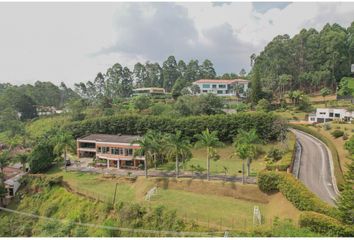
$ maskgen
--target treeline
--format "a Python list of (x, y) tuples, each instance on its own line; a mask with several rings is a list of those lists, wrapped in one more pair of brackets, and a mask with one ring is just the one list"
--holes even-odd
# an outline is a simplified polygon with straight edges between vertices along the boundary
[(180, 130), (184, 136), (191, 138), (193, 140), (194, 136), (208, 128), (211, 131), (217, 131), (218, 137), (221, 141), (227, 141), (231, 142), (241, 129), (247, 131), (252, 129), (256, 129), (258, 136), (265, 141), (277, 140), (282, 130), (286, 127), (284, 122), (274, 115), (269, 113), (242, 113), (235, 115), (213, 115), (195, 116), (176, 118), (156, 116), (126, 115), (122, 115), (111, 117), (102, 117), (71, 123), (64, 128), (76, 138), (88, 134), (95, 133), (120, 134), (143, 135), (150, 129), (166, 133), (175, 133), (176, 130)]
[(280, 93), (289, 90), (301, 90), (310, 93), (317, 91), (324, 87), (327, 87), (335, 90), (340, 80), (344, 77), (350, 75), (350, 67), (354, 62), (354, 22), (347, 29), (342, 27), (338, 24), (326, 24), (320, 32), (314, 29), (303, 29), (298, 34), (291, 38), (287, 34), (276, 36), (257, 57), (254, 53), (251, 57), (251, 61), (258, 70), (261, 77), (262, 86), (267, 89)]
[[(62, 108), (65, 104), (71, 100), (79, 97), (73, 90), (69, 88), (63, 83), (59, 86), (57, 86), (50, 82), (43, 82), (37, 81), (34, 85), (28, 84), (16, 86), (8, 83), (0, 84), (0, 132), (6, 131), (15, 132), (19, 132), (19, 128), (21, 127), (21, 120), (31, 119), (37, 117), (37, 113), (36, 106), (53, 106), (57, 108)], [(12, 137), (14, 134), (10, 134)]]
[[(188, 64), (181, 60), (177, 61), (174, 56), (169, 56), (163, 63), (161, 67), (158, 63), (147, 62), (144, 64), (137, 62), (132, 70), (117, 63), (110, 67), (105, 73), (99, 72), (93, 81), (81, 82), (75, 85), (76, 92), (81, 96), (94, 102), (103, 98), (113, 102), (117, 98), (123, 98), (131, 96), (134, 87), (156, 87), (163, 88), (168, 92), (172, 92), (173, 95), (178, 96), (183, 88), (191, 85), (191, 83), (199, 79), (206, 78), (217, 78), (213, 63), (207, 59), (200, 64), (198, 60), (190, 60)], [(233, 73), (226, 73), (218, 78), (228, 79), (237, 78), (238, 76)], [(240, 74), (244, 75), (246, 71), (242, 70)]]

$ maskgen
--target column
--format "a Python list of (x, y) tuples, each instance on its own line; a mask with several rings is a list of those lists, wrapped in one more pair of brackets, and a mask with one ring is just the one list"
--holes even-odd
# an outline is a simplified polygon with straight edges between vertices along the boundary
[(117, 160), (117, 169), (120, 169), (120, 162), (121, 161)]
[(107, 168), (111, 167), (110, 166), (109, 161), (111, 161), (107, 159)]

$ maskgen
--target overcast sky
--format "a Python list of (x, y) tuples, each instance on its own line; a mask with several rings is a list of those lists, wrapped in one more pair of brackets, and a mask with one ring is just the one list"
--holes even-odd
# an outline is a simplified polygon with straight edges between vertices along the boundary
[(0, 3), (0, 82), (9, 82), (14, 84), (33, 83), (37, 80), (44, 81), (51, 81), (57, 84), (63, 81), (70, 86), (75, 82), (92, 80), (99, 71), (105, 72), (107, 68), (117, 62), (132, 68), (136, 62), (155, 61), (162, 63), (170, 54), (188, 62), (192, 57), (201, 60), (208, 58), (214, 63), (217, 73), (232, 72), (238, 73), (242, 68), (249, 70), (249, 56), (253, 53), (259, 53), (270, 40), (279, 34), (288, 34), (292, 36), (304, 28), (312, 27), (319, 30), (327, 23), (338, 23), (347, 28), (354, 19), (354, 3), (281, 3), (176, 3), (66, 3)]

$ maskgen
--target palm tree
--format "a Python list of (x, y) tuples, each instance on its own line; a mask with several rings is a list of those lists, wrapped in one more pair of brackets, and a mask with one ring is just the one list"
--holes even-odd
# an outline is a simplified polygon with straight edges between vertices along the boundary
[(64, 131), (60, 131), (57, 135), (56, 134), (52, 140), (54, 145), (54, 153), (60, 156), (62, 156), (64, 153), (64, 165), (66, 171), (67, 165), (67, 155), (68, 151), (74, 151), (75, 147), (75, 143), (74, 139), (70, 133)]
[(166, 149), (169, 156), (174, 156), (175, 158), (175, 166), (176, 178), (178, 178), (179, 174), (179, 161), (189, 157), (191, 154), (190, 147), (190, 143), (189, 139), (185, 138), (180, 130), (177, 130), (175, 134), (170, 134), (166, 145)]
[(25, 171), (26, 171), (26, 164), (28, 160), (29, 156), (29, 153), (27, 152), (23, 152), (25, 153), (20, 153), (15, 156), (15, 161), (20, 162), (22, 166), (22, 170)]
[(251, 129), (251, 130), (247, 132), (243, 130), (242, 129), (234, 140), (235, 150), (236, 154), (242, 159), (242, 182), (244, 183), (245, 161), (246, 159), (247, 161), (247, 175), (250, 176), (250, 167), (252, 159), (254, 159), (256, 155), (257, 149), (255, 145), (253, 145), (260, 142), (260, 140), (255, 129)]
[(210, 178), (210, 157), (212, 152), (212, 148), (216, 147), (220, 147), (223, 146), (223, 143), (219, 141), (219, 139), (217, 136), (217, 131), (214, 131), (210, 132), (208, 128), (205, 130), (200, 134), (196, 134), (195, 136), (198, 140), (195, 145), (195, 147), (199, 148), (204, 147), (206, 148), (207, 158), (207, 179), (209, 182)]
[(147, 164), (148, 160), (153, 159), (154, 159), (154, 153), (156, 150), (156, 144), (153, 139), (153, 133), (150, 131), (148, 131), (143, 137), (136, 140), (132, 141), (131, 145), (136, 144), (137, 144), (141, 147), (140, 148), (134, 151), (134, 156), (145, 156), (144, 165), (144, 169), (146, 179), (148, 176), (148, 169)]

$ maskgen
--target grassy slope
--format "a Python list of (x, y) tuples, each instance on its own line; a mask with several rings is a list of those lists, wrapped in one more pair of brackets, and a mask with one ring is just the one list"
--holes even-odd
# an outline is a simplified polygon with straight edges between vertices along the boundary
[[(259, 206), (266, 220), (266, 224), (271, 224), (271, 219), (276, 216), (283, 218), (289, 218), (297, 222), (299, 215), (299, 211), (294, 207), (280, 194), (270, 195), (263, 194), (255, 185), (248, 185), (244, 186), (237, 184), (228, 184), (221, 182), (208, 183), (204, 181), (196, 180), (179, 180), (182, 182), (175, 182), (175, 180), (161, 181), (161, 179), (146, 179), (141, 177), (134, 183), (120, 179), (105, 179), (101, 174), (94, 174), (63, 172), (52, 172), (52, 174), (64, 176), (64, 180), (75, 190), (91, 197), (106, 200), (111, 202), (113, 197), (116, 183), (118, 183), (117, 196), (117, 201), (139, 202), (145, 204), (149, 204), (153, 206), (164, 205), (170, 209), (177, 209), (177, 215), (188, 220), (192, 220), (197, 222), (201, 225), (207, 226), (208, 222), (212, 227), (220, 227), (220, 220), (223, 227), (240, 227), (252, 225), (253, 209), (255, 205)], [(147, 191), (157, 184), (159, 187), (158, 194), (154, 196), (150, 202), (144, 201), (144, 197)], [(251, 199), (246, 202), (245, 198)]]

